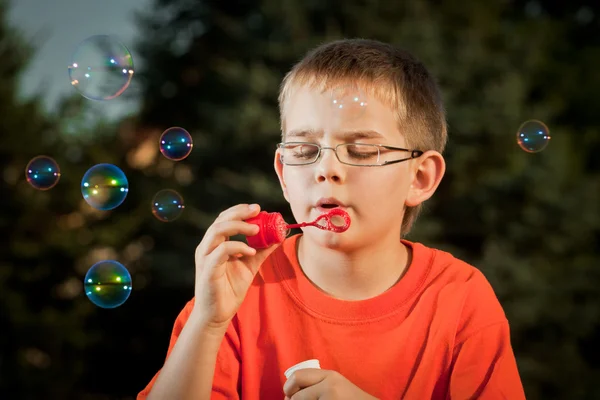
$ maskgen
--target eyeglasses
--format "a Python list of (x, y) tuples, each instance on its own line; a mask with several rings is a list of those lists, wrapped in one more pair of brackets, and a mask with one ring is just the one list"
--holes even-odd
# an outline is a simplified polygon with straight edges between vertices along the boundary
[[(339, 144), (334, 147), (323, 147), (316, 143), (294, 142), (284, 142), (277, 145), (280, 150), (280, 159), (283, 164), (295, 166), (315, 163), (319, 158), (323, 149), (330, 149), (334, 151), (338, 160), (344, 164), (355, 166), (383, 166), (401, 162), (416, 158), (422, 155), (424, 151), (407, 149), (376, 144), (349, 143)], [(409, 152), (410, 156), (406, 158), (398, 159), (394, 159), (394, 152), (398, 151)]]

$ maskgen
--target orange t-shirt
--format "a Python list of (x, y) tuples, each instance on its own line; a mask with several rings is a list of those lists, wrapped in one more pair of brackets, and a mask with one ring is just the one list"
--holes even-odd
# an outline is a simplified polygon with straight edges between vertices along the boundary
[[(284, 372), (291, 366), (309, 359), (319, 359), (321, 368), (337, 371), (355, 385), (378, 399), (526, 399), (510, 342), (509, 325), (502, 308), (490, 284), (479, 270), (445, 252), (427, 247), (419, 243), (402, 241), (413, 249), (412, 261), (402, 279), (389, 290), (376, 297), (360, 301), (345, 301), (328, 296), (313, 285), (303, 273), (298, 263), (296, 246), (299, 234), (286, 239), (262, 265), (242, 305), (230, 324), (219, 350), (213, 383), (212, 400), (231, 399), (254, 400), (283, 399)], [(168, 351), (167, 358), (193, 308), (193, 298), (176, 319)], [(157, 378), (158, 372), (145, 389), (139, 393), (137, 400), (145, 399)]]

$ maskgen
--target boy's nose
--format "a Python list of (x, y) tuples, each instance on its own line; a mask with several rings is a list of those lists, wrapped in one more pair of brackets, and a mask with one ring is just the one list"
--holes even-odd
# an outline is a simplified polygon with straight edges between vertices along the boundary
[(326, 148), (322, 148), (320, 159), (316, 161), (317, 166), (316, 171), (316, 177), (317, 181), (329, 180), (336, 181), (340, 181), (343, 177), (343, 164), (338, 160), (336, 155), (334, 149), (329, 147), (324, 147)]

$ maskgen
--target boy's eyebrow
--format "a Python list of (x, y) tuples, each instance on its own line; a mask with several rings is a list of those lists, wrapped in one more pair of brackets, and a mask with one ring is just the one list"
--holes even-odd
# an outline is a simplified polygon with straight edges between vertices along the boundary
[[(371, 139), (375, 138), (380, 139), (385, 137), (377, 131), (369, 130), (361, 130), (357, 131), (342, 132), (335, 134), (336, 138), (342, 138), (347, 140), (366, 139)], [(286, 134), (286, 138), (309, 138), (307, 137), (316, 138), (320, 138), (323, 136), (323, 132), (318, 132), (314, 130), (306, 129), (299, 129), (297, 130), (291, 130)]]

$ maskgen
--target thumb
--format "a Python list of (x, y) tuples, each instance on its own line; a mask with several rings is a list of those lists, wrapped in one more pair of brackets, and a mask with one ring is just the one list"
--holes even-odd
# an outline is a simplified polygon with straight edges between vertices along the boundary
[(252, 264), (252, 271), (255, 275), (258, 270), (262, 264), (270, 254), (276, 250), (282, 243), (276, 243), (264, 249), (258, 249), (256, 253), (253, 257)]

